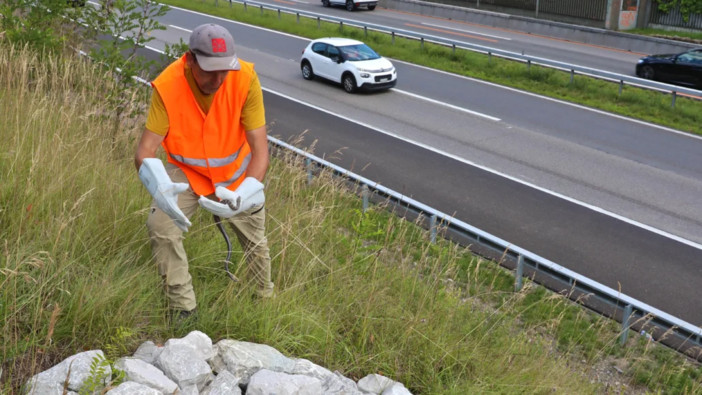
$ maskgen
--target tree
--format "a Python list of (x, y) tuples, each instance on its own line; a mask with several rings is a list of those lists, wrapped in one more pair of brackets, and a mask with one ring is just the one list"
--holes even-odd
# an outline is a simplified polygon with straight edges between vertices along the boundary
[(702, 0), (657, 0), (658, 5), (658, 9), (662, 11), (667, 13), (679, 7), (681, 13), (685, 22), (688, 22), (691, 14), (702, 14)]

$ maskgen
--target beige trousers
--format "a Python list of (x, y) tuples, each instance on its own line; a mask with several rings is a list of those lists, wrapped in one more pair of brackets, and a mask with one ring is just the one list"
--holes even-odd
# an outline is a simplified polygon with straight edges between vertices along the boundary
[[(183, 232), (174, 224), (173, 220), (152, 202), (146, 225), (149, 233), (154, 258), (164, 282), (165, 292), (170, 304), (169, 309), (191, 311), (197, 306), (186, 254), (183, 245)], [(228, 219), (224, 219), (235, 233), (243, 249), (247, 263), (256, 283), (258, 295), (262, 297), (272, 297), (274, 285), (271, 281), (271, 266), (269, 252), (265, 235), (265, 208), (261, 205)], [(198, 202), (199, 196), (190, 189), (178, 195), (178, 205), (187, 217), (191, 218), (199, 206)], [(173, 182), (188, 182), (184, 172), (175, 165), (167, 163), (165, 168)], [(210, 198), (217, 199), (213, 194)], [(223, 274), (222, 279), (228, 278)]]

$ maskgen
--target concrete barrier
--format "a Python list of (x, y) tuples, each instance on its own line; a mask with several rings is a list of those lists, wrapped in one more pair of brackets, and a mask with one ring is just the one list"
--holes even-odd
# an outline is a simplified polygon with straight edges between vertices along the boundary
[(553, 37), (576, 42), (608, 47), (645, 54), (668, 53), (675, 53), (702, 46), (680, 41), (637, 35), (604, 29), (539, 19), (522, 16), (476, 9), (441, 4), (417, 0), (380, 0), (379, 5), (384, 8), (434, 17), (478, 24), (493, 27), (514, 30), (530, 34)]

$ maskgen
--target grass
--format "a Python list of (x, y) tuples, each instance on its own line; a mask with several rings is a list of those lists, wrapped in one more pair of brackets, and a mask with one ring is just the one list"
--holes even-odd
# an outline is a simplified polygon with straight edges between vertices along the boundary
[(396, 37), (394, 41), (389, 35), (347, 26), (340, 27), (338, 23), (319, 22), (315, 20), (288, 14), (264, 10), (235, 3), (209, 1), (165, 0), (163, 3), (297, 35), (311, 39), (330, 36), (342, 36), (365, 41), (383, 56), (487, 81), (548, 96), (695, 134), (702, 134), (702, 100), (678, 96), (673, 108), (671, 94), (643, 89), (628, 85), (620, 92), (619, 84), (577, 74), (572, 82), (570, 73), (533, 65), (528, 67), (523, 63), (458, 49), (454, 50), (439, 45)]
[(638, 29), (628, 30), (627, 33), (656, 37), (677, 40), (702, 44), (702, 32), (682, 29), (674, 30), (667, 30), (651, 28), (644, 29)]
[[(633, 335), (628, 345), (620, 347), (618, 325), (528, 281), (522, 292), (513, 292), (513, 274), (443, 239), (432, 245), (425, 230), (377, 206), (363, 213), (360, 199), (330, 174), (322, 174), (309, 185), (300, 160), (283, 152), (274, 158), (266, 181), (268, 233), (278, 298), (260, 303), (251, 299), (252, 288), (247, 281), (238, 285), (229, 281), (221, 269), (226, 247), (208, 215), (199, 212), (185, 242), (199, 304), (199, 322), (188, 327), (173, 328), (167, 325), (165, 300), (153, 261), (144, 225), (150, 198), (133, 170), (132, 156), (144, 119), (121, 123), (117, 134), (106, 98), (115, 87), (110, 76), (77, 58), (35, 53), (0, 41), (0, 113), (7, 114), (0, 126), (0, 258), (0, 333), (1, 341), (0, 393), (15, 394), (29, 377), (82, 350), (102, 349), (110, 360), (133, 353), (140, 342), (180, 337), (197, 328), (216, 340), (228, 338), (269, 344), (289, 356), (308, 359), (354, 379), (376, 372), (402, 382), (415, 394), (517, 393), (702, 393), (699, 365), (671, 350)], [(247, 279), (240, 249), (236, 245), (233, 268), (239, 278)], [(622, 369), (611, 382), (596, 378), (616, 365)]]

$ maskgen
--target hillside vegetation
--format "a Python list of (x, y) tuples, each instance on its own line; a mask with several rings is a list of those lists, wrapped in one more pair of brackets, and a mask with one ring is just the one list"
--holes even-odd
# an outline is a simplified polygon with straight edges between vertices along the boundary
[[(185, 242), (199, 300), (199, 320), (185, 327), (169, 327), (159, 276), (152, 260), (144, 224), (150, 199), (133, 169), (133, 151), (145, 119), (124, 117), (124, 108), (144, 108), (146, 95), (131, 94), (132, 101), (117, 106), (110, 98), (123, 93), (113, 74), (83, 59), (54, 52), (41, 52), (0, 39), (0, 142), (0, 331), (1, 341), (0, 391), (13, 395), (30, 376), (81, 350), (103, 349), (111, 360), (132, 353), (141, 342), (182, 336), (196, 328), (214, 339), (229, 338), (268, 344), (291, 356), (305, 358), (356, 379), (375, 371), (404, 383), (413, 393), (434, 394), (501, 393), (694, 393), (702, 391), (699, 366), (671, 350), (632, 334), (628, 345), (618, 345), (619, 326), (531, 283), (518, 293), (512, 292), (512, 274), (456, 245), (443, 240), (432, 245), (425, 230), (377, 206), (363, 213), (359, 199), (339, 180), (323, 173), (309, 185), (299, 159), (282, 153), (274, 159), (266, 183), (268, 228), (277, 298), (257, 303), (247, 281), (236, 285), (226, 277), (221, 266), (227, 250), (209, 215), (198, 214)], [(237, 276), (247, 278), (238, 245), (233, 260)]]

